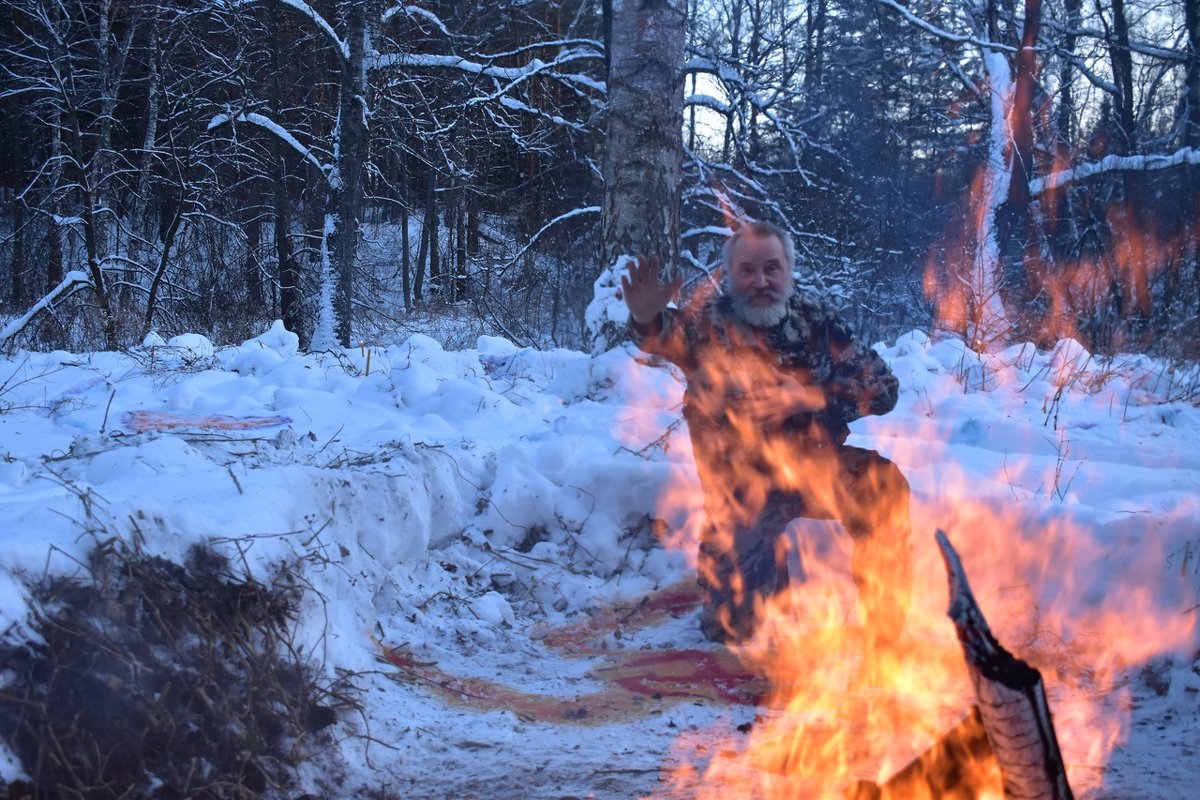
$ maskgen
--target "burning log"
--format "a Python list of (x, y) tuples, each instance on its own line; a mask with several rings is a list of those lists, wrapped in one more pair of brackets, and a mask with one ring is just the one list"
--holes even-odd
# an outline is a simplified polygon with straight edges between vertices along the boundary
[(950, 603), (948, 614), (955, 625), (975, 691), (981, 720), (1001, 770), (1006, 798), (1010, 800), (1073, 800), (1056, 737), (1040, 673), (1024, 661), (1016, 658), (1002, 647), (991, 632), (973, 596), (961, 561), (944, 533), (940, 530), (935, 534), (949, 573)]
[(924, 753), (890, 778), (882, 786), (870, 781), (859, 781), (844, 792), (844, 800), (928, 800), (932, 798), (978, 798), (996, 796), (1000, 789), (999, 767), (987, 737), (978, 709), (973, 708), (971, 713)]

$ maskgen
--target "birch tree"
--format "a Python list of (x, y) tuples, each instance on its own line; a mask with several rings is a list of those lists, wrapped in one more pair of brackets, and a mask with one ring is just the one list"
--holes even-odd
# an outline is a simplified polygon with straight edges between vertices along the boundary
[(660, 258), (669, 278), (678, 268), (680, 256), (680, 207), (682, 184), (683, 50), (686, 33), (686, 4), (681, 0), (606, 0), (608, 71), (608, 117), (603, 170), (605, 187), (604, 191), (601, 256), (602, 272), (596, 283), (596, 309), (589, 320), (593, 351), (608, 349), (623, 340), (622, 306), (614, 301), (620, 275), (629, 259), (639, 255)]

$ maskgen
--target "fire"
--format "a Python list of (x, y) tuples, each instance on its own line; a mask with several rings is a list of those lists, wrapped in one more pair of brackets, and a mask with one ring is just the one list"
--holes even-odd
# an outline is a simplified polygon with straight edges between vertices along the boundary
[[(986, 165), (977, 170), (964, 203), (926, 257), (923, 273), (923, 292), (933, 308), (936, 327), (962, 335), (974, 349), (981, 352), (1016, 335), (1047, 347), (1064, 338), (1117, 347), (1127, 346), (1121, 328), (1135, 330), (1155, 312), (1155, 293), (1168, 303), (1200, 239), (1200, 203), (1185, 220), (1166, 223), (1145, 214), (1131, 202), (1114, 202), (1105, 206), (1102, 215), (1090, 210), (1091, 198), (1078, 199), (1074, 209), (1068, 207), (1067, 187), (1051, 185), (1038, 199), (1041, 209), (1024, 235), (1023, 252), (1005, 255), (995, 250), (1003, 245), (989, 239), (996, 227), (992, 215), (995, 203)], [(1068, 253), (1056, 252), (1055, 240), (1064, 238), (1062, 227), (1073, 217), (1082, 217), (1093, 234), (1083, 239), (1094, 247)], [(1005, 259), (1018, 258), (1025, 282), (1017, 287)], [(1070, 166), (1061, 152), (1055, 156), (1052, 169), (1065, 172)]]
[[(694, 557), (702, 539), (729, 551), (742, 512), (759, 507), (769, 487), (802, 490), (817, 518), (794, 522), (782, 556), (793, 568), (792, 582), (781, 592), (756, 598), (736, 572), (728, 580), (737, 601), (752, 600), (760, 624), (750, 639), (730, 646), (748, 669), (764, 676), (772, 687), (755, 722), (744, 732), (719, 728), (682, 735), (673, 747), (670, 779), (652, 796), (658, 798), (861, 798), (1004, 797), (996, 760), (961, 750), (950, 768), (928, 752), (969, 721), (974, 697), (953, 628), (946, 617), (946, 573), (931, 537), (936, 527), (949, 531), (961, 553), (981, 604), (1000, 640), (1044, 675), (1071, 784), (1079, 789), (1095, 786), (1110, 752), (1126, 735), (1127, 691), (1122, 684), (1130, 667), (1194, 637), (1196, 615), (1165, 615), (1149, 588), (1116, 579), (1082, 612), (1078, 598), (1093, 591), (1080, 579), (1104, 568), (1108, 553), (1091, 528), (1028, 496), (1016, 503), (1010, 475), (1049, 487), (1064, 479), (1051, 465), (1041, 472), (1031, 464), (1006, 462), (991, 476), (972, 475), (938, 452), (937, 419), (888, 442), (886, 455), (906, 470), (916, 486), (911, 509), (913, 560), (911, 588), (889, 585), (883, 590), (892, 602), (904, 605), (904, 637), (877, 660), (868, 658), (872, 632), (863, 610), (851, 567), (856, 545), (837, 521), (859, 513), (824, 451), (798, 450), (733, 412), (729, 423), (741, 447), (724, 471), (710, 459), (695, 459), (682, 434), (671, 440), (674, 474), (660, 498), (658, 518), (672, 521), (670, 544)], [(707, 365), (707, 379), (734, 394), (756, 395), (781, 385), (782, 378), (735, 346), (725, 360)], [(1000, 385), (1017, 383), (1017, 357), (971, 353)], [(1079, 371), (1065, 354), (1059, 365), (1060, 391), (1078, 390)], [(703, 583), (722, 580), (708, 559), (696, 561)], [(1165, 556), (1146, 543), (1141, 559), (1161, 565)], [(932, 791), (953, 780), (958, 794)], [(981, 483), (1005, 489), (989, 499)], [(769, 470), (747, 481), (746, 469)]]

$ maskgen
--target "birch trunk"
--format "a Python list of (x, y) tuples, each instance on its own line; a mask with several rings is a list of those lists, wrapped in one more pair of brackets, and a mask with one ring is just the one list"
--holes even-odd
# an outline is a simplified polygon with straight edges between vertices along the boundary
[(683, 110), (683, 51), (686, 34), (686, 4), (684, 0), (611, 0), (611, 39), (609, 43), (608, 120), (604, 166), (605, 194), (603, 210), (602, 269), (608, 272), (597, 281), (597, 301), (615, 313), (590, 313), (593, 349), (608, 349), (623, 340), (624, 318), (619, 304), (601, 300), (601, 294), (613, 299), (619, 281), (614, 271), (622, 256), (646, 255), (659, 257), (667, 271), (674, 271), (679, 261)]
[(1001, 344), (1011, 328), (1001, 296), (1001, 266), (997, 224), (998, 211), (1007, 198), (1012, 177), (1012, 132), (1009, 115), (1013, 99), (1013, 85), (1010, 68), (1004, 54), (992, 51), (985, 53), (984, 60), (989, 86), (991, 119), (987, 162), (980, 189), (977, 237), (970, 278), (971, 310), (966, 332), (969, 345), (981, 353)]

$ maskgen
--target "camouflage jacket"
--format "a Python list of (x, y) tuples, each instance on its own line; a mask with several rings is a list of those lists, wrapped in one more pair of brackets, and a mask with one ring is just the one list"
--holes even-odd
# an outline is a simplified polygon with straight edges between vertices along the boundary
[(771, 328), (753, 328), (736, 317), (729, 296), (722, 294), (679, 311), (667, 309), (653, 330), (640, 330), (638, 325), (630, 324), (631, 338), (643, 351), (664, 357), (681, 368), (687, 380), (684, 411), (694, 440), (708, 432), (727, 431), (730, 413), (736, 413), (737, 399), (750, 385), (762, 389), (785, 375), (821, 392), (825, 408), (791, 416), (779, 432), (793, 439), (806, 440), (815, 445), (832, 442), (840, 445), (849, 434), (848, 423), (864, 415), (888, 413), (897, 403), (898, 381), (882, 358), (871, 348), (861, 343), (828, 305), (798, 289), (790, 299), (787, 317)]

